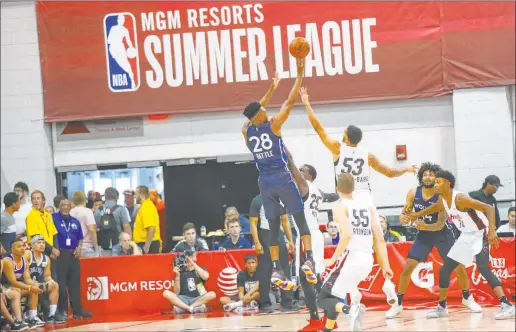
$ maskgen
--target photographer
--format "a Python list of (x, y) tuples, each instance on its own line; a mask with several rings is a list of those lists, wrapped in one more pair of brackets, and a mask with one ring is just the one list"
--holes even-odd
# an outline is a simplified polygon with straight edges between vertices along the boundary
[(163, 296), (166, 299), (174, 306), (175, 313), (201, 313), (207, 311), (206, 304), (217, 297), (214, 291), (207, 292), (203, 283), (209, 279), (209, 274), (204, 267), (199, 267), (196, 263), (196, 254), (192, 251), (185, 251), (185, 253), (178, 253), (174, 261), (174, 281), (173, 292), (168, 290), (164, 291)]
[(238, 295), (229, 297), (225, 296), (221, 297), (219, 301), (223, 306), (224, 311), (228, 312), (241, 309), (241, 311), (258, 309), (258, 302), (260, 298), (258, 277), (256, 273), (257, 265), (257, 259), (255, 255), (250, 254), (245, 256), (244, 260), (245, 262), (245, 270), (240, 271), (237, 276), (237, 281)]

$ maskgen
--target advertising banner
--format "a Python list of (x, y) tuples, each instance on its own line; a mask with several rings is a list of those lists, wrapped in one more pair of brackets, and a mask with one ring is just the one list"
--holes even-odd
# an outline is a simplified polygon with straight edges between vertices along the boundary
[[(161, 254), (161, 255), (88, 258), (81, 259), (81, 282), (82, 302), (86, 310), (99, 315), (126, 313), (134, 314), (163, 312), (171, 310), (171, 305), (161, 296), (165, 290), (172, 290), (174, 279), (173, 265), (174, 254)], [(197, 264), (206, 268), (211, 275), (205, 286), (208, 291), (216, 291), (217, 297), (234, 295), (236, 291), (236, 275), (244, 266), (244, 257), (249, 253), (255, 254), (255, 250), (233, 250), (224, 252), (218, 251), (198, 252), (197, 257)], [(407, 302), (414, 300), (429, 302), (437, 301), (439, 292), (438, 286), (439, 272), (443, 262), (434, 248), (427, 262), (420, 263), (414, 271), (406, 294), (404, 298)], [(491, 269), (500, 279), (505, 293), (510, 296), (515, 293), (515, 241), (503, 239), (499, 248), (491, 250)], [(379, 266), (375, 259), (374, 267), (370, 274), (359, 286), (365, 304), (386, 300), (382, 288), (384, 280)], [(497, 301), (491, 288), (479, 273), (478, 269), (474, 265), (466, 270), (470, 278), (471, 291), (478, 303), (490, 303), (494, 300)], [(388, 244), (389, 261), (394, 274), (394, 283), (397, 284), (407, 257), (411, 243)], [(449, 296), (450, 299), (460, 299), (462, 294), (455, 275), (452, 274)], [(335, 247), (326, 247), (325, 257), (331, 257)], [(217, 309), (221, 309), (217, 301), (213, 301), (210, 306)]]
[(304, 36), (312, 46), (306, 60), (304, 83), (314, 104), (429, 97), (450, 93), (453, 88), (514, 84), (514, 2), (323, 2), (184, 2), (120, 1), (98, 2), (38, 1), (36, 7), (44, 93), (45, 121), (54, 122), (142, 116), (156, 114), (242, 110), (248, 102), (260, 99), (267, 89), (275, 72), (284, 79), (271, 101), (270, 107), (280, 106), (286, 98), (296, 75), (295, 60), (288, 52), (288, 43), (297, 36)]

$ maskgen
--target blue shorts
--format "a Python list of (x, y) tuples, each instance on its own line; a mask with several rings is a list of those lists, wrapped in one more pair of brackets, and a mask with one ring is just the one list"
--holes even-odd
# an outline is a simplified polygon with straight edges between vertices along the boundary
[[(442, 260), (446, 258), (448, 253), (455, 242), (455, 240), (452, 232), (447, 229), (446, 231), (438, 232), (436, 235), (436, 232), (429, 232), (420, 231), (417, 235), (415, 240), (413, 243), (408, 255), (408, 258), (415, 260), (419, 262), (426, 262), (430, 253), (435, 246)], [(433, 233), (435, 234), (428, 234)]]
[(266, 218), (270, 220), (280, 216), (283, 214), (282, 203), (288, 213), (293, 214), (304, 211), (304, 204), (302, 198), (290, 172), (284, 170), (280, 170), (274, 173), (260, 174), (258, 181), (259, 188), (262, 196), (265, 213)]

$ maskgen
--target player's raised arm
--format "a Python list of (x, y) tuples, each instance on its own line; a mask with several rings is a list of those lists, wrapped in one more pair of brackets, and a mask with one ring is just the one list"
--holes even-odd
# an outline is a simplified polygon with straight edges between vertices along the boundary
[(242, 128), (242, 133), (244, 137), (244, 139), (247, 145), (247, 130), (251, 123), (248, 119), (244, 124)]
[(461, 210), (464, 211), (471, 209), (485, 213), (489, 223), (488, 228), (488, 238), (491, 245), (498, 247), (499, 243), (499, 239), (496, 233), (496, 226), (495, 209), (490, 205), (484, 203), (472, 198), (465, 194), (458, 194), (456, 198), (456, 207)]
[(285, 147), (285, 151), (287, 155), (288, 159), (288, 168), (290, 171), (298, 187), (301, 197), (307, 197), (305, 196), (308, 195), (309, 188), (308, 190), (308, 185), (306, 180), (301, 173), (294, 163), (293, 158), (289, 150)]
[(406, 173), (417, 173), (417, 167), (413, 166), (409, 167), (396, 169), (388, 167), (388, 166), (380, 162), (376, 156), (369, 152), (368, 159), (369, 165), (375, 170), (380, 173), (390, 178), (398, 177)]
[(303, 103), (306, 109), (310, 123), (318, 135), (325, 146), (330, 150), (334, 157), (334, 160), (338, 159), (340, 152), (341, 143), (337, 140), (328, 135), (328, 134), (316, 116), (309, 102), (309, 97), (307, 93), (307, 88), (302, 87), (299, 92)]
[(281, 79), (278, 77), (278, 73), (276, 71), (275, 74), (273, 78), (272, 79), (272, 83), (269, 89), (265, 95), (264, 95), (260, 101), (261, 106), (265, 108), (268, 104), (271, 98), (278, 86)]
[(271, 123), (271, 129), (274, 134), (281, 137), (281, 127), (286, 120), (289, 116), (292, 108), (294, 106), (295, 100), (299, 92), (304, 74), (305, 60), (303, 59), (297, 59), (297, 77), (287, 99), (283, 104), (279, 112), (272, 118)]

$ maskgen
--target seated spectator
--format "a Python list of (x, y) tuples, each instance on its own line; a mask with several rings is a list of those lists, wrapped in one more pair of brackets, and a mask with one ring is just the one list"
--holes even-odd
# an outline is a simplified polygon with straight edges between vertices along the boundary
[(245, 217), (240, 215), (236, 207), (229, 207), (226, 209), (225, 216), (226, 220), (229, 220), (238, 219), (240, 223), (242, 230), (242, 234), (249, 234), (250, 232), (250, 220)]
[(204, 251), (209, 250), (208, 246), (205, 240), (196, 236), (196, 231), (194, 223), (187, 222), (183, 227), (183, 235), (184, 239), (178, 242), (173, 248), (172, 252), (199, 251)]
[(3, 266), (2, 284), (4, 284), (8, 290), (6, 294), (11, 301), (11, 308), (13, 309), (16, 324), (25, 325), (22, 321), (20, 298), (28, 295), (29, 299), (27, 317), (25, 327), (34, 328), (46, 325), (39, 318), (37, 314), (38, 302), (38, 297), (43, 292), (38, 286), (36, 282), (31, 279), (29, 267), (24, 257), (25, 251), (23, 242), (19, 239), (11, 243), (11, 254), (2, 260)]
[(134, 255), (142, 255), (142, 252), (138, 245), (133, 241), (131, 239), (131, 235), (124, 232), (122, 232), (119, 236), (119, 242), (117, 245), (113, 246), (112, 251), (113, 256)]
[(516, 234), (516, 209), (515, 207), (511, 207), (508, 211), (508, 223), (504, 224), (497, 229), (497, 233), (510, 233), (512, 232), (515, 236)]
[(166, 290), (163, 293), (163, 297), (169, 301), (173, 306), (175, 313), (201, 313), (207, 311), (206, 304), (215, 299), (216, 295), (214, 291), (207, 292), (205, 288), (205, 283), (209, 278), (209, 272), (203, 267), (196, 265), (196, 256), (195, 252), (188, 251), (188, 252), (178, 254), (174, 262), (174, 281), (173, 292)]
[(253, 310), (258, 308), (258, 302), (260, 298), (258, 278), (256, 274), (257, 264), (257, 257), (251, 254), (244, 257), (245, 265), (245, 269), (239, 272), (237, 276), (237, 281), (238, 295), (230, 297), (225, 296), (220, 298), (220, 302), (223, 306), (224, 311), (228, 312), (235, 310), (240, 311)]
[(220, 248), (225, 250), (238, 249), (249, 249), (253, 247), (248, 240), (244, 238), (241, 234), (241, 230), (240, 223), (238, 219), (234, 219), (227, 222), (227, 227), (229, 231), (229, 236), (220, 244)]
[(398, 242), (400, 239), (400, 235), (397, 231), (391, 230), (385, 217), (384, 216), (380, 216), (380, 221), (384, 235), (384, 238), (385, 242)]
[(49, 299), (49, 308), (46, 322), (51, 324), (60, 323), (65, 323), (67, 318), (57, 312), (57, 308), (59, 295), (59, 288), (57, 283), (52, 279), (51, 272), (51, 262), (50, 257), (44, 254), (46, 244), (42, 235), (34, 235), (32, 238), (32, 251), (25, 251), (25, 261), (27, 262), (31, 278), (36, 284), (35, 286), (43, 290), (45, 292), (40, 296), (40, 300), (44, 297)]
[(332, 220), (327, 223), (327, 225), (326, 229), (328, 233), (331, 237), (332, 245), (338, 245), (340, 238), (340, 234), (337, 223), (336, 222)]

